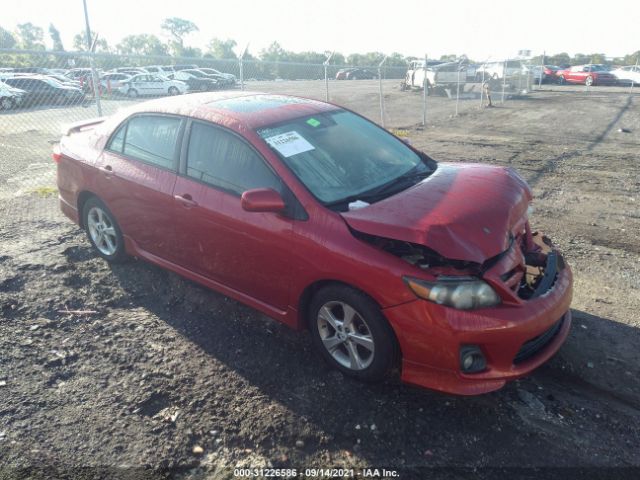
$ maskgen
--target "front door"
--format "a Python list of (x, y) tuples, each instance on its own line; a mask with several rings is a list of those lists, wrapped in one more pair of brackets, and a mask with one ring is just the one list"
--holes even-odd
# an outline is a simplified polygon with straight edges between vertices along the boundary
[(290, 247), (293, 219), (276, 213), (247, 212), (241, 208), (241, 193), (252, 188), (271, 188), (282, 193), (284, 188), (282, 182), (265, 161), (244, 139), (228, 130), (202, 122), (193, 122), (190, 129), (187, 154), (174, 188), (176, 237), (176, 250), (180, 257), (178, 263), (189, 269), (280, 310), (286, 309), (288, 302), (290, 271)]

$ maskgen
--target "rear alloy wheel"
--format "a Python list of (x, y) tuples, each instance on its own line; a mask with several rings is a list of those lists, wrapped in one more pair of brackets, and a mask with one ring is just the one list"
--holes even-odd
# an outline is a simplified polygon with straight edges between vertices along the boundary
[(127, 95), (128, 97), (133, 98), (137, 98), (138, 96), (139, 95), (137, 90), (132, 88), (128, 90)]
[(83, 206), (83, 223), (90, 242), (100, 256), (110, 262), (121, 262), (126, 259), (126, 255), (122, 233), (114, 217), (107, 207), (96, 197), (90, 197)]
[(588, 76), (585, 80), (585, 85), (588, 86), (592, 86), (594, 82), (593, 83), (593, 78), (592, 76)]
[(180, 93), (177, 87), (173, 86), (170, 86), (168, 90), (168, 94), (172, 96), (178, 95)]
[(8, 97), (2, 97), (0, 100), (0, 109), (5, 110), (9, 110), (13, 108), (14, 107), (14, 103), (12, 99)]
[(380, 309), (370, 298), (358, 291), (343, 285), (334, 285), (322, 289), (314, 296), (310, 309), (310, 328), (314, 345), (328, 363), (348, 375), (366, 381), (380, 381), (389, 373), (395, 361), (396, 343), (395, 337)]

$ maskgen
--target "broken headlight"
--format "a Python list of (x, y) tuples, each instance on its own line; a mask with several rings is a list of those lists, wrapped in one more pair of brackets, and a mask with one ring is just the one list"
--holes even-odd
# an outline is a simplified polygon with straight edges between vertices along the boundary
[(436, 281), (429, 281), (408, 277), (403, 278), (410, 289), (419, 297), (433, 302), (439, 304), (463, 310), (493, 306), (499, 304), (501, 300), (497, 293), (485, 281), (472, 277), (455, 277), (447, 278), (441, 277)]

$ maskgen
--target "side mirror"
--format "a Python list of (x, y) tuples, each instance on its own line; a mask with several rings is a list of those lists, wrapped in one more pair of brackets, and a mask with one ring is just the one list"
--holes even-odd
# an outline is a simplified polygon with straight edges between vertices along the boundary
[(272, 212), (277, 213), (283, 211), (286, 206), (284, 201), (281, 195), (273, 189), (265, 188), (259, 188), (246, 191), (241, 195), (241, 205), (244, 210), (250, 212)]

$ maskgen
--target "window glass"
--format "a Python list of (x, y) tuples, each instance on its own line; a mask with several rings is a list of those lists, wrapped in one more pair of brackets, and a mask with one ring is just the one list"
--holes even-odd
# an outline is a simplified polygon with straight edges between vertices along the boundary
[(300, 118), (286, 123), (258, 130), (258, 133), (282, 160), (320, 201), (330, 203), (367, 192), (390, 182), (418, 167), (424, 170), (425, 166), (421, 158), (401, 141), (370, 122), (352, 113), (339, 110), (333, 112)]
[(115, 135), (111, 139), (107, 148), (107, 149), (118, 153), (122, 153), (123, 149), (124, 140), (126, 129), (126, 123), (120, 127)]
[(123, 154), (166, 168), (174, 168), (174, 161), (177, 141), (181, 120), (177, 117), (144, 115), (135, 117), (129, 120), (123, 150)]
[(187, 175), (241, 195), (246, 190), (257, 188), (271, 188), (281, 193), (281, 184), (279, 179), (256, 152), (236, 136), (219, 128), (199, 123), (194, 123), (191, 128), (187, 159)]

